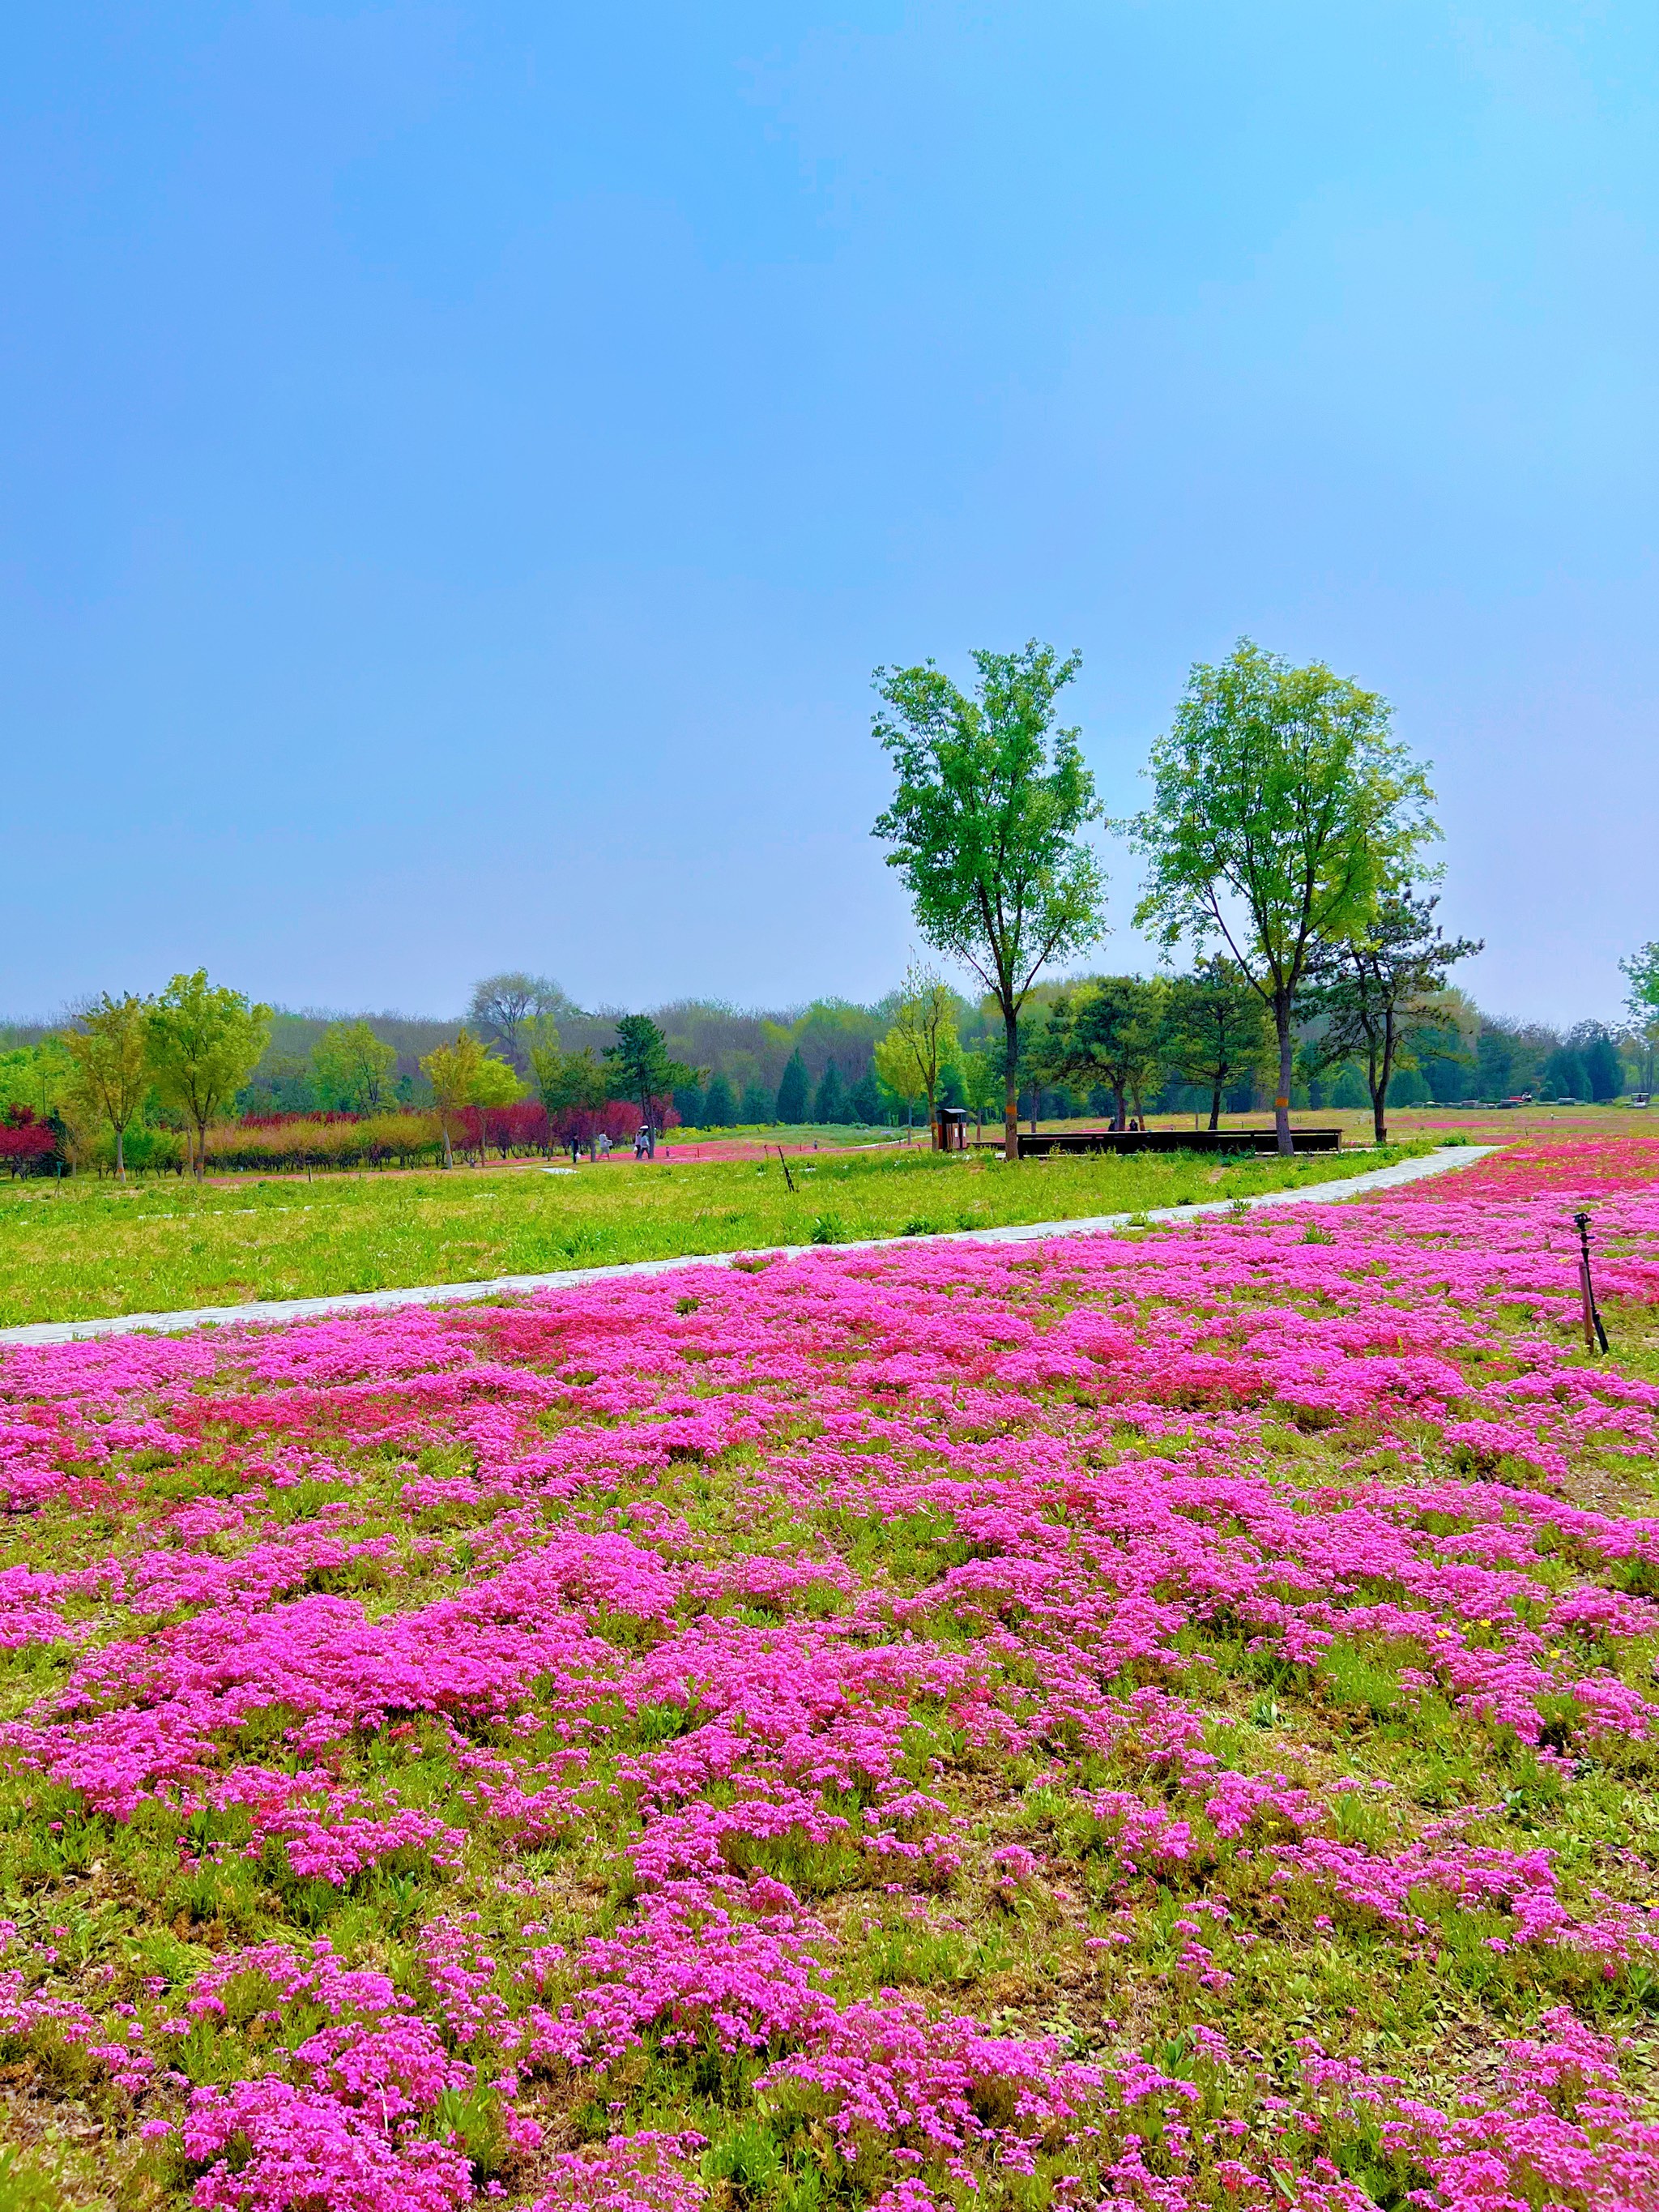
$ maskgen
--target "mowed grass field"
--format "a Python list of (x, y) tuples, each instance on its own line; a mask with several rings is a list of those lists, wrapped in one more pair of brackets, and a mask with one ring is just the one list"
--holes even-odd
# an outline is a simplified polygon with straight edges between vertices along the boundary
[(1072, 1218), (1210, 1200), (1358, 1174), (1430, 1147), (1424, 1139), (1378, 1151), (1226, 1164), (1198, 1156), (1028, 1162), (1012, 1168), (994, 1155), (944, 1156), (904, 1150), (790, 1160), (793, 1193), (776, 1159), (589, 1166), (562, 1175), (520, 1168), (412, 1175), (264, 1179), (215, 1185), (14, 1182), (0, 1188), (0, 1327), (465, 1280), (652, 1259)]

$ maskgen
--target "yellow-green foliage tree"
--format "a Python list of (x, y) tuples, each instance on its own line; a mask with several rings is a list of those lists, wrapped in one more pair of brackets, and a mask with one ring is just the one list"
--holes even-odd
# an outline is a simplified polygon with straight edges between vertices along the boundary
[(503, 1106), (515, 1103), (524, 1096), (524, 1085), (517, 1073), (507, 1062), (491, 1053), (486, 1048), (469, 1103), (482, 1109)]
[(106, 1123), (113, 1134), (116, 1178), (125, 1181), (125, 1140), (127, 1130), (140, 1111), (149, 1086), (148, 1005), (131, 993), (115, 1000), (106, 993), (82, 1013), (78, 1027), (63, 1034), (59, 1041), (74, 1067), (70, 1082), (70, 1098), (91, 1119)]
[(453, 1166), (453, 1130), (462, 1112), (470, 1105), (483, 1108), (512, 1103), (522, 1094), (517, 1074), (506, 1063), (489, 1053), (477, 1038), (463, 1027), (452, 1045), (440, 1046), (422, 1059), (420, 1066), (431, 1084), (442, 1130), (445, 1168)]
[(204, 969), (176, 975), (146, 1011), (147, 1056), (155, 1087), (163, 1101), (182, 1114), (190, 1124), (191, 1169), (198, 1181), (204, 1172), (206, 1128), (250, 1078), (269, 1041), (272, 1009), (228, 988), (210, 986)]
[(312, 1047), (312, 1058), (318, 1092), (325, 1107), (336, 1109), (374, 1113), (386, 1103), (387, 1085), (397, 1056), (395, 1048), (379, 1038), (366, 1021), (332, 1024)]
[(452, 1045), (439, 1046), (421, 1059), (420, 1066), (431, 1085), (442, 1131), (445, 1169), (453, 1168), (453, 1124), (471, 1102), (472, 1087), (485, 1055), (480, 1042), (463, 1027)]
[(0, 1054), (0, 1111), (13, 1105), (27, 1107), (43, 1121), (62, 1107), (74, 1070), (59, 1037), (52, 1035), (31, 1046), (20, 1046)]
[(934, 971), (913, 962), (905, 975), (890, 1031), (873, 1047), (876, 1072), (894, 1092), (908, 1102), (926, 1097), (934, 1143), (939, 1140), (935, 1115), (938, 1090), (946, 1073), (960, 1059), (952, 994)]

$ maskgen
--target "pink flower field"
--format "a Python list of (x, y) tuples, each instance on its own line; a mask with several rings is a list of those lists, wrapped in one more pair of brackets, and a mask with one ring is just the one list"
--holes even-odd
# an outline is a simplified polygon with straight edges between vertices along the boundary
[[(0, 2203), (423, 2212), (467, 2205), (935, 2212), (951, 2207), (1613, 2212), (1659, 2205), (1658, 1685), (1659, 1143), (1528, 1142), (1472, 1169), (1370, 1200), (1040, 1246), (933, 1243), (684, 1271), (504, 1303), (12, 1352), (0, 1358), (0, 1476), (10, 1506), (0, 1629), (7, 1669), (0, 2054)], [(1572, 1212), (1589, 1208), (1613, 1357), (1583, 1351)]]

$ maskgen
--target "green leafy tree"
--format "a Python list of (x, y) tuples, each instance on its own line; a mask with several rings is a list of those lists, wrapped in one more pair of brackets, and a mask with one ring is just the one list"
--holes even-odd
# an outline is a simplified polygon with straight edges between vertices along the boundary
[(647, 1132), (650, 1155), (653, 1158), (660, 1103), (671, 1097), (675, 1088), (701, 1080), (700, 1073), (670, 1057), (661, 1030), (646, 1015), (624, 1015), (617, 1022), (617, 1042), (605, 1048), (605, 1059), (611, 1063), (611, 1095), (638, 1103)]
[(777, 1120), (781, 1125), (799, 1126), (806, 1121), (810, 1097), (809, 1080), (804, 1060), (798, 1048), (792, 1054), (785, 1067), (779, 1088), (776, 1104)]
[(16, 1047), (0, 1054), (0, 1112), (11, 1106), (27, 1107), (42, 1121), (52, 1119), (67, 1102), (76, 1069), (60, 1037), (50, 1035), (33, 1045)]
[(518, 1102), (524, 1095), (524, 1085), (515, 1069), (506, 1060), (486, 1049), (474, 1086), (471, 1103), (481, 1109), (505, 1106)]
[(1432, 799), (1422, 768), (1390, 737), (1388, 704), (1318, 663), (1298, 668), (1243, 640), (1222, 665), (1194, 667), (1171, 730), (1154, 744), (1150, 768), (1153, 805), (1124, 827), (1147, 864), (1146, 887), (1135, 921), (1156, 927), (1164, 942), (1220, 940), (1248, 975), (1273, 1017), (1278, 1049), (1277, 1149), (1292, 1152), (1289, 1117), (1297, 997), (1317, 947), (1364, 938), (1384, 885), (1409, 879), (1419, 847), (1438, 833), (1427, 811)]
[(854, 1120), (866, 1127), (883, 1121), (884, 1114), (879, 1080), (872, 1064), (852, 1087), (851, 1100)]
[(145, 1011), (147, 1056), (155, 1087), (163, 1102), (187, 1119), (191, 1132), (190, 1158), (192, 1173), (199, 1182), (204, 1174), (205, 1129), (247, 1081), (269, 1042), (272, 1009), (228, 988), (210, 986), (205, 969), (177, 975)]
[(957, 1063), (964, 1104), (975, 1115), (977, 1132), (982, 1133), (985, 1120), (994, 1116), (1002, 1095), (1003, 1074), (1000, 1055), (983, 1050), (963, 1051)]
[(551, 1122), (568, 1114), (589, 1118), (587, 1140), (591, 1157), (595, 1141), (592, 1121), (611, 1095), (609, 1072), (599, 1061), (591, 1047), (566, 1052), (544, 1039), (529, 1051), (538, 1093)]
[(1143, 1093), (1155, 1085), (1160, 1068), (1163, 1005), (1162, 986), (1133, 975), (1093, 978), (1055, 999), (1050, 1012), (1042, 1062), (1048, 1076), (1074, 1081), (1086, 1089), (1098, 1084), (1110, 1091), (1114, 1102), (1113, 1127), (1125, 1128), (1129, 1104), (1144, 1123)]
[(1272, 1033), (1263, 1000), (1236, 963), (1216, 953), (1190, 975), (1170, 980), (1164, 997), (1161, 1053), (1164, 1064), (1187, 1082), (1211, 1091), (1209, 1129), (1218, 1130), (1224, 1094), (1237, 1082), (1261, 1075), (1271, 1063)]
[[(430, 1082), (442, 1129), (445, 1168), (453, 1168), (453, 1132), (466, 1108), (483, 1109), (514, 1103), (523, 1093), (516, 1072), (505, 1061), (489, 1052), (483, 1042), (463, 1027), (452, 1044), (440, 1046), (421, 1059), (420, 1066)], [(481, 1165), (485, 1150), (481, 1139), (479, 1152)]]
[(704, 1127), (726, 1127), (734, 1124), (738, 1117), (736, 1102), (729, 1082), (722, 1073), (717, 1073), (711, 1078), (704, 1094), (703, 1107)]
[(1628, 985), (1627, 1009), (1633, 1021), (1659, 1020), (1659, 939), (1644, 944), (1636, 953), (1620, 960), (1620, 966)]
[(970, 697), (930, 663), (875, 675), (883, 705), (873, 727), (896, 773), (895, 796), (874, 826), (910, 892), (919, 930), (926, 941), (971, 969), (994, 998), (1003, 1022), (1005, 1151), (1011, 1160), (1018, 1158), (1018, 1027), (1024, 999), (1045, 963), (1079, 951), (1103, 934), (1103, 877), (1097, 857), (1080, 835), (1100, 811), (1076, 728), (1055, 728), (1056, 699), (1080, 664), (1032, 641), (1016, 654), (974, 653), (978, 681)]
[(874, 1066), (883, 1082), (908, 1103), (925, 1098), (934, 1143), (938, 1142), (937, 1106), (941, 1082), (960, 1054), (953, 995), (934, 971), (913, 961), (902, 981), (889, 1032), (874, 1046)]
[(1638, 1088), (1650, 1095), (1655, 1086), (1656, 1060), (1659, 1058), (1659, 940), (1652, 940), (1619, 963), (1628, 984), (1626, 1011), (1630, 1019), (1626, 1038), (1636, 1057)]
[(1483, 949), (1480, 940), (1446, 939), (1432, 917), (1438, 899), (1390, 884), (1381, 894), (1363, 933), (1338, 945), (1317, 948), (1309, 967), (1304, 1009), (1325, 1017), (1316, 1055), (1325, 1066), (1356, 1060), (1362, 1068), (1371, 1107), (1376, 1142), (1387, 1142), (1386, 1115), (1391, 1077), (1418, 1070), (1423, 1058), (1455, 1049), (1456, 1012), (1444, 1000), (1450, 966)]
[(318, 1093), (326, 1108), (374, 1113), (380, 1110), (387, 1099), (390, 1078), (397, 1059), (396, 1048), (379, 1038), (366, 1021), (331, 1024), (313, 1046), (311, 1054)]
[(532, 1080), (543, 1105), (550, 1116), (566, 1109), (570, 1102), (566, 1094), (568, 1085), (568, 1064), (574, 1056), (562, 1049), (559, 1030), (550, 1016), (534, 1017), (525, 1024), (519, 1036)]
[(486, 1055), (482, 1042), (465, 1028), (460, 1029), (452, 1044), (441, 1045), (421, 1059), (420, 1065), (431, 1085), (441, 1127), (446, 1170), (453, 1167), (453, 1132), (463, 1112), (473, 1101), (473, 1095)]
[(334, 1103), (320, 1094), (312, 1056), (285, 1052), (274, 1047), (266, 1048), (249, 1082), (238, 1095), (236, 1103), (240, 1111), (311, 1114)]
[(112, 1132), (116, 1178), (125, 1182), (125, 1134), (140, 1112), (150, 1085), (147, 1002), (131, 994), (114, 1000), (106, 993), (82, 1013), (77, 1028), (63, 1034), (59, 1042), (75, 1066), (70, 1089), (72, 1099), (96, 1120), (106, 1123)]
[(775, 1115), (775, 1098), (759, 1080), (751, 1079), (744, 1087), (739, 1108), (739, 1119), (744, 1125), (753, 1127), (765, 1126), (772, 1122)]

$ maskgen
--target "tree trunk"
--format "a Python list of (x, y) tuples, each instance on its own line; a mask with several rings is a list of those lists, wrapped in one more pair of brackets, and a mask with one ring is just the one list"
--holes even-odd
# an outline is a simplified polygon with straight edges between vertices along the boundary
[(1004, 1133), (1005, 1141), (1005, 1159), (1016, 1163), (1019, 1158), (1018, 1079), (1018, 1017), (1005, 1003), (1004, 1011), (1006, 1042)]
[(1113, 1128), (1116, 1132), (1122, 1132), (1126, 1127), (1126, 1119), (1123, 1087), (1115, 1084), (1112, 1086), (1115, 1103)]
[(124, 1130), (118, 1127), (115, 1130), (115, 1164), (118, 1181), (125, 1182), (125, 1176), (124, 1156)]
[(1274, 1007), (1279, 1049), (1278, 1092), (1274, 1103), (1277, 1152), (1283, 1156), (1292, 1155), (1294, 1149), (1290, 1124), (1290, 1098), (1293, 1059), (1290, 998), (1287, 993), (1276, 997)]
[(1374, 1139), (1378, 1145), (1387, 1144), (1386, 1113), (1388, 1085), (1391, 1076), (1392, 1047), (1390, 1042), (1384, 1042), (1379, 1079), (1371, 1085)]
[(1212, 1088), (1208, 1128), (1212, 1133), (1218, 1131), (1222, 1099), (1222, 1085), (1218, 1082)]
[(452, 1170), (453, 1165), (453, 1148), (447, 1115), (441, 1116), (441, 1123), (443, 1138), (444, 1164), (445, 1170)]

